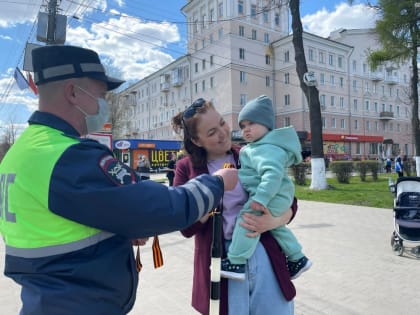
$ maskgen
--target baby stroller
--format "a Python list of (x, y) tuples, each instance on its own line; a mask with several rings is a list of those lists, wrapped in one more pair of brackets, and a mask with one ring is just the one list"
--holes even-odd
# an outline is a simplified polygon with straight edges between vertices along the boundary
[[(394, 215), (394, 230), (391, 239), (391, 246), (394, 253), (399, 256), (402, 256), (404, 252), (404, 241), (420, 244), (420, 177), (400, 177), (394, 185), (390, 179), (390, 190), (395, 194), (393, 211)], [(420, 246), (411, 247), (411, 254), (415, 255), (417, 259), (420, 258)]]

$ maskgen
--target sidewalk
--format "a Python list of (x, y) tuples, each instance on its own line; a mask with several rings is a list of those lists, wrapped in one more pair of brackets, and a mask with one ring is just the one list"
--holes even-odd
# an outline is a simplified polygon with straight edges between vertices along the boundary
[[(390, 240), (393, 229), (392, 210), (304, 201), (300, 201), (298, 215), (290, 226), (303, 246), (305, 254), (314, 262), (312, 269), (294, 281), (297, 291), (295, 302), (295, 315), (414, 315), (419, 313), (420, 303), (418, 286), (420, 282), (420, 261), (406, 253), (403, 257), (396, 256), (391, 252)], [(190, 306), (192, 275), (193, 240), (183, 238), (178, 232), (160, 236), (160, 242), (164, 257), (164, 267), (157, 269), (153, 269), (151, 242), (141, 248), (141, 254), (143, 269), (140, 275), (140, 282), (136, 304), (129, 315), (161, 315), (166, 314), (197, 315)], [(1, 275), (0, 280), (0, 299), (2, 314), (7, 315), (17, 314), (19, 309), (19, 288), (10, 280)], [(2, 242), (0, 250), (3, 254), (0, 263), (0, 268), (3, 268), (4, 246)]]

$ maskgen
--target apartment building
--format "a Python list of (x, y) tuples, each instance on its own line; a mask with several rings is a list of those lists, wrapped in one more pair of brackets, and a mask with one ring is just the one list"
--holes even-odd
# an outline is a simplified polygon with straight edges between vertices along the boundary
[[(232, 137), (237, 138), (240, 134), (237, 122), (238, 113), (246, 102), (262, 94), (270, 96), (274, 101), (277, 127), (294, 125), (305, 147), (310, 143), (309, 107), (296, 74), (292, 37), (289, 33), (288, 7), (280, 1), (248, 0), (191, 0), (182, 9), (188, 23), (188, 53), (160, 70), (145, 78), (118, 94), (117, 101), (125, 110), (123, 127), (118, 130), (118, 137), (148, 139), (176, 139), (170, 125), (170, 118), (176, 113), (183, 110), (199, 97), (210, 99), (232, 127)], [(373, 158), (394, 155), (399, 151), (410, 156), (415, 154), (411, 130), (411, 110), (409, 94), (410, 69), (408, 64), (386, 64), (374, 71), (370, 69), (367, 60), (369, 52), (380, 46), (375, 32), (369, 29), (347, 30), (342, 29), (332, 32), (327, 39), (308, 33), (303, 34), (305, 53), (309, 71), (313, 72), (319, 92), (322, 114), (324, 153), (334, 158), (355, 157), (369, 157)]]

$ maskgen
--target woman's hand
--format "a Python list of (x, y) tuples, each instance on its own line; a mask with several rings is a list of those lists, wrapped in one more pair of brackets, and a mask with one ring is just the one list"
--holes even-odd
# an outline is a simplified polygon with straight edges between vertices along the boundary
[(278, 217), (274, 217), (271, 213), (266, 207), (261, 210), (261, 215), (257, 215), (250, 213), (244, 213), (242, 216), (243, 221), (240, 225), (249, 230), (255, 232), (250, 232), (246, 234), (249, 237), (255, 237), (262, 233), (270, 230), (287, 224), (291, 219), (293, 214), (290, 208), (282, 215)]

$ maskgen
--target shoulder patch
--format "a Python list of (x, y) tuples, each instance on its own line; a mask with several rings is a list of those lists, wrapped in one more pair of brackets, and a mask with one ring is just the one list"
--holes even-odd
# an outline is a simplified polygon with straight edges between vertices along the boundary
[(99, 162), (100, 167), (107, 176), (117, 185), (124, 185), (133, 184), (138, 182), (138, 177), (135, 171), (123, 163), (111, 156), (107, 155), (103, 156)]

